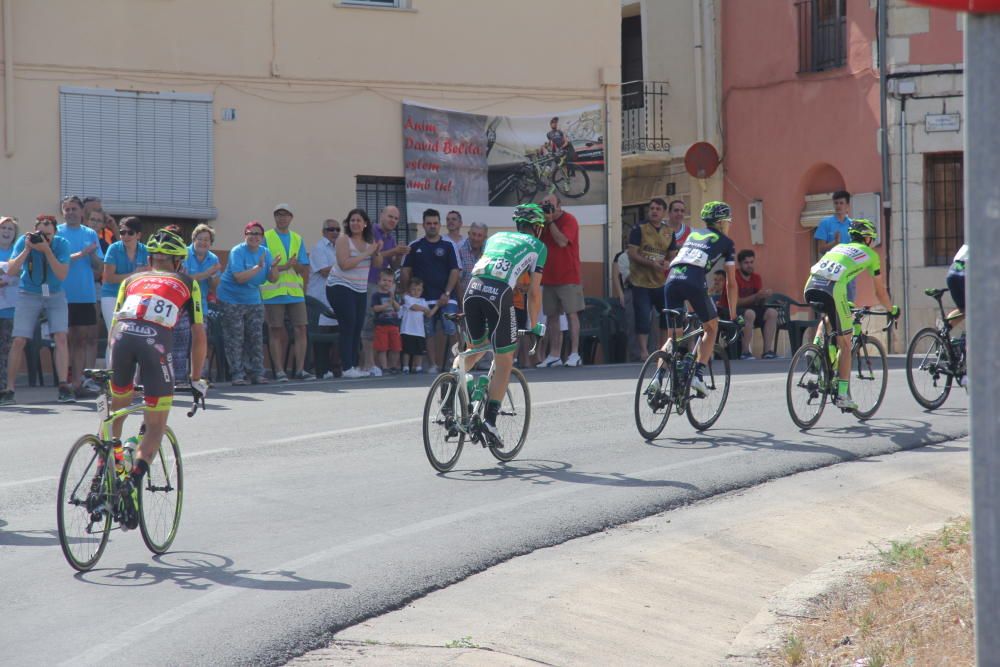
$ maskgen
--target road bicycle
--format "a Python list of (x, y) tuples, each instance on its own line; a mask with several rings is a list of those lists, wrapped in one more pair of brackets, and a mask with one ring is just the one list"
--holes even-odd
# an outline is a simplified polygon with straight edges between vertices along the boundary
[(531, 158), (517, 165), (492, 188), (489, 200), (491, 204), (509, 190), (513, 190), (517, 204), (532, 201), (539, 191), (550, 189), (548, 184), (562, 195), (569, 198), (580, 198), (589, 191), (590, 178), (585, 168), (577, 163), (567, 161), (565, 155), (549, 155)]
[[(457, 462), (466, 439), (487, 448), (496, 459), (503, 462), (511, 461), (519, 454), (525, 442), (530, 424), (531, 408), (530, 393), (526, 379), (519, 369), (513, 368), (505, 395), (495, 424), (502, 435), (498, 442), (483, 425), (486, 405), (488, 401), (484, 386), (479, 389), (483, 395), (474, 400), (470, 393), (470, 384), (477, 383), (485, 384), (482, 378), (473, 379), (472, 374), (464, 370), (464, 359), (484, 349), (473, 347), (463, 313), (444, 315), (457, 324), (461, 334), (459, 348), (456, 352), (456, 367), (439, 375), (432, 384), (424, 406), (422, 428), (425, 453), (432, 467), (439, 472), (449, 472)], [(518, 336), (529, 335), (537, 342), (537, 337), (528, 330), (518, 330)], [(485, 378), (492, 380), (495, 370), (495, 359)]]
[[(855, 410), (840, 409), (844, 412), (852, 412), (857, 419), (864, 421), (874, 416), (883, 401), (887, 386), (888, 374), (886, 351), (880, 340), (862, 331), (863, 319), (870, 316), (884, 316), (889, 322), (880, 332), (887, 332), (895, 323), (895, 319), (889, 312), (873, 311), (868, 308), (852, 308), (852, 328), (839, 332), (830, 332), (828, 326), (821, 346), (811, 343), (804, 345), (794, 354), (789, 368), (786, 385), (787, 406), (793, 422), (801, 429), (809, 429), (817, 423), (828, 399), (832, 402), (837, 397), (839, 377), (836, 335), (851, 334), (851, 394), (858, 406)], [(820, 319), (824, 313), (824, 303), (810, 302)]]
[[(85, 370), (83, 376), (101, 384), (103, 389), (97, 400), (97, 411), (101, 418), (98, 434), (85, 434), (73, 444), (62, 467), (57, 496), (57, 517), (59, 541), (65, 558), (74, 569), (84, 572), (93, 568), (104, 553), (113, 523), (123, 530), (136, 511), (131, 496), (132, 487), (128, 473), (132, 467), (131, 450), (112, 437), (112, 424), (118, 419), (144, 410), (144, 404), (140, 402), (115, 411), (110, 410), (110, 370)], [(167, 426), (164, 440), (139, 489), (138, 524), (144, 544), (155, 554), (165, 553), (171, 546), (179, 526), (183, 496), (183, 471), (180, 447), (174, 432)], [(187, 416), (191, 417), (200, 409), (197, 397)], [(138, 432), (137, 442), (144, 432), (142, 427)], [(204, 409), (204, 397), (200, 398), (200, 408)]]
[[(639, 432), (645, 439), (652, 440), (661, 434), (673, 410), (679, 415), (685, 412), (691, 425), (700, 432), (710, 428), (720, 417), (730, 390), (730, 363), (726, 350), (739, 334), (739, 323), (719, 319), (719, 335), (713, 356), (706, 366), (703, 378), (707, 391), (703, 395), (690, 387), (696, 364), (694, 352), (686, 349), (688, 342), (693, 341), (691, 349), (695, 351), (705, 331), (699, 322), (695, 327), (695, 318), (683, 310), (663, 309), (671, 324), (671, 335), (666, 351), (658, 350), (652, 353), (642, 367), (636, 388), (634, 404), (635, 421)], [(657, 371), (662, 368), (666, 369), (658, 380)], [(676, 330), (684, 330), (678, 339)], [(723, 329), (731, 330), (730, 334), (724, 335)]]
[(960, 312), (948, 318), (941, 299), (948, 289), (925, 289), (925, 293), (936, 300), (941, 314), (935, 328), (929, 327), (922, 329), (915, 334), (909, 345), (906, 358), (906, 376), (909, 387), (916, 401), (927, 410), (934, 410), (944, 403), (955, 383), (963, 387), (966, 373), (966, 338), (964, 332), (961, 337), (951, 337), (952, 322), (963, 317)]

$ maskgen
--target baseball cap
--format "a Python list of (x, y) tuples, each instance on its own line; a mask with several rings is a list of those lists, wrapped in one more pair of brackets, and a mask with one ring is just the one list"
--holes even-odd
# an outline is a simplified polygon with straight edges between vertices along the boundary
[(279, 203), (273, 208), (273, 213), (277, 213), (280, 210), (284, 210), (293, 215), (295, 214), (290, 204), (286, 203)]

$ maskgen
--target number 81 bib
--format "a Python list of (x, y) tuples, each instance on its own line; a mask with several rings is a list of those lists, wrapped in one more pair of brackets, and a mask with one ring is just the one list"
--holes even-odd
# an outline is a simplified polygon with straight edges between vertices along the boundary
[(145, 321), (169, 328), (173, 328), (177, 322), (179, 309), (176, 304), (167, 299), (157, 295), (141, 294), (134, 294), (127, 296), (117, 315), (124, 319), (136, 319)]

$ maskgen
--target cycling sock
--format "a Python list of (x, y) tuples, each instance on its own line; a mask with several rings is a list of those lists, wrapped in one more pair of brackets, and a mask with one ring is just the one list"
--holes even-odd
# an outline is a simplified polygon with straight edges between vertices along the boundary
[(495, 426), (496, 424), (496, 419), (500, 410), (501, 402), (491, 399), (487, 402), (485, 417), (486, 421)]
[(665, 367), (660, 367), (655, 371), (654, 375), (654, 379), (659, 382), (662, 382), (663, 378), (665, 377), (666, 371)]
[(823, 343), (823, 337), (819, 335), (815, 335), (813, 340), (813, 344), (817, 346), (822, 347)]
[(143, 477), (149, 469), (148, 463), (144, 460), (137, 458), (132, 469), (131, 474), (132, 479), (137, 483), (141, 481)]
[(848, 395), (849, 387), (849, 380), (845, 380), (841, 379), (838, 384), (838, 396), (844, 397)]
[(698, 362), (695, 367), (695, 373), (699, 378), (703, 378), (703, 374), (706, 367), (705, 363)]

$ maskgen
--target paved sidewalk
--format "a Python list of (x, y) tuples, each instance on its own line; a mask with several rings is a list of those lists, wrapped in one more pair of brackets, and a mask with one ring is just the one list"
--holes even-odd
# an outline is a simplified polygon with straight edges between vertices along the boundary
[(294, 665), (702, 665), (753, 665), (756, 652), (782, 637), (780, 621), (853, 570), (863, 567), (875, 548), (891, 539), (907, 539), (935, 530), (952, 517), (970, 512), (969, 441), (961, 440), (798, 474), (514, 559), (393, 612), (339, 632), (330, 646), (293, 660)]

